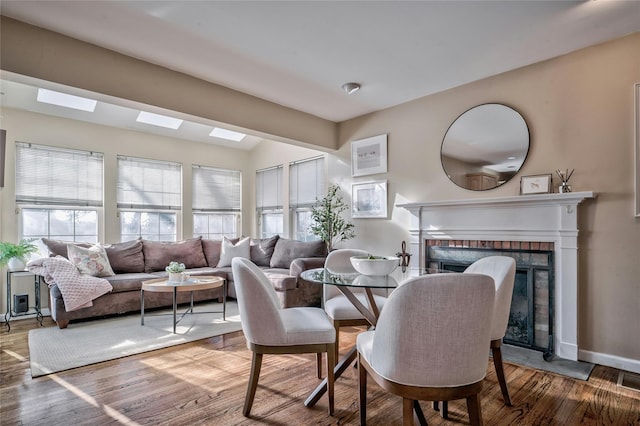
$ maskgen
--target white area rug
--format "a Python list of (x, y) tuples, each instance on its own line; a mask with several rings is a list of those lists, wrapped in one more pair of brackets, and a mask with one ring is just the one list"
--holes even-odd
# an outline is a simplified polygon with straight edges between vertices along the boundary
[[(174, 335), (171, 310), (145, 312), (145, 326), (140, 326), (140, 315), (132, 314), (125, 316), (70, 324), (67, 329), (60, 329), (56, 326), (30, 330), (28, 338), (32, 378), (78, 367), (185, 343), (240, 330), (241, 326), (236, 301), (228, 301), (226, 307), (226, 321), (222, 321), (222, 313), (205, 313), (187, 314), (178, 324)], [(196, 304), (194, 312), (221, 311), (222, 303)], [(178, 314), (184, 312), (184, 308), (179, 307)]]

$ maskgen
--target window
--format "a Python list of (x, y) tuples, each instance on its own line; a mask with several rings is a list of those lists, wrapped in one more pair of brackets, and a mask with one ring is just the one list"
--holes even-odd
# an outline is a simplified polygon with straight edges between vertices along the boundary
[(73, 241), (97, 242), (100, 212), (103, 205), (103, 153), (91, 152), (18, 142), (16, 146), (16, 203), (20, 207), (19, 230), (20, 238), (34, 239), (43, 237)]
[(301, 241), (310, 241), (318, 239), (315, 235), (311, 234), (309, 230), (311, 223), (311, 208), (317, 204), (318, 199), (322, 198), (324, 189), (324, 157), (317, 157), (296, 162), (290, 164), (290, 182), (289, 186), (291, 221), (293, 229), (294, 238)]
[(283, 235), (283, 225), (282, 188), (282, 182), (283, 166), (277, 166), (275, 167), (256, 171), (256, 200), (258, 223), (258, 232), (261, 238), (267, 238), (276, 235)]
[(241, 171), (220, 169), (194, 165), (192, 170), (193, 230), (193, 235), (205, 238), (220, 240), (224, 236), (231, 238), (240, 236), (238, 232), (241, 214)]
[(117, 206), (119, 210), (120, 224), (120, 241), (127, 241), (140, 237), (145, 239), (163, 241), (176, 241), (177, 235), (178, 212), (181, 210), (182, 166), (178, 163), (152, 160), (137, 158), (118, 156)]

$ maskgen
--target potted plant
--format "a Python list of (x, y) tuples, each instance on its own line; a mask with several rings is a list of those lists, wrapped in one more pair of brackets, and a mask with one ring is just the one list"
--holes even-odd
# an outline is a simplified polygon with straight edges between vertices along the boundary
[(326, 196), (319, 201), (319, 206), (313, 207), (311, 212), (312, 222), (310, 228), (311, 232), (325, 242), (328, 252), (331, 252), (336, 244), (342, 241), (351, 239), (355, 237), (355, 232), (353, 223), (345, 220), (341, 214), (348, 209), (348, 206), (343, 200), (339, 192), (340, 187), (336, 184), (332, 184), (329, 188)]
[(28, 256), (38, 251), (38, 247), (30, 240), (22, 239), (18, 244), (7, 242), (0, 242), (0, 266), (8, 266), (9, 270), (13, 271), (25, 269), (25, 264)]
[(164, 269), (168, 272), (169, 276), (169, 282), (181, 282), (183, 277), (183, 273), (186, 268), (184, 263), (179, 263), (175, 261), (171, 261), (169, 265)]

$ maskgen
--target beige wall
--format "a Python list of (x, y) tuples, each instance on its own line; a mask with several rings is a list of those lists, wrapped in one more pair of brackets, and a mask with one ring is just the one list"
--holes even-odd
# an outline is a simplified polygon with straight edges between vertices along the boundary
[(98, 93), (131, 100), (220, 122), (243, 128), (258, 136), (285, 142), (316, 145), (327, 148), (336, 148), (336, 123), (224, 87), (83, 42), (2, 16), (0, 24), (0, 45), (2, 70), (83, 89)]
[[(520, 176), (552, 172), (556, 169), (576, 168), (571, 183), (575, 191), (593, 191), (598, 193), (598, 199), (580, 206), (579, 269), (579, 343), (581, 359), (640, 372), (640, 264), (639, 260), (640, 225), (634, 215), (633, 84), (640, 81), (640, 33), (624, 38), (509, 72), (342, 123), (337, 138), (334, 124), (235, 93), (227, 95), (230, 115), (225, 115), (230, 123), (276, 135), (279, 139), (314, 144), (324, 150), (339, 147), (328, 155), (327, 169), (330, 181), (339, 183), (348, 196), (353, 182), (387, 179), (389, 195), (389, 219), (355, 219), (358, 238), (344, 246), (359, 246), (381, 254), (395, 253), (403, 240), (408, 240), (409, 213), (394, 207), (395, 203), (518, 195)], [(97, 52), (94, 47), (18, 23), (2, 19), (2, 68), (11, 71), (73, 85), (77, 78), (87, 89), (113, 95), (123, 95), (115, 90), (120, 84), (135, 93), (138, 101), (217, 120), (223, 116), (211, 113), (220, 109), (211, 105), (219, 88), (196, 82), (190, 77), (151, 67), (110, 52)], [(439, 158), (441, 140), (451, 122), (462, 112), (473, 106), (489, 102), (504, 103), (518, 110), (527, 121), (531, 134), (531, 148), (523, 170), (510, 182), (490, 192), (472, 192), (457, 187), (445, 177)], [(388, 134), (388, 174), (350, 178), (350, 141), (384, 133)], [(55, 53), (62, 48), (64, 61), (82, 61), (85, 73), (96, 70), (76, 52), (92, 52), (92, 59), (111, 61), (110, 71), (126, 68), (128, 72), (99, 73), (92, 79), (71, 71)], [(266, 167), (290, 148), (274, 145), (260, 147), (250, 154), (243, 170)], [(172, 95), (154, 94), (157, 82), (176, 84), (192, 94), (180, 102), (170, 100)], [(4, 216), (14, 208), (6, 189), (2, 193), (3, 239), (10, 237)], [(147, 152), (151, 142), (130, 147), (135, 152)], [(167, 141), (166, 152), (180, 151)], [(148, 70), (154, 78), (149, 81), (144, 78)], [(244, 205), (253, 205), (245, 193)]]
[[(397, 200), (412, 202), (518, 195), (520, 176), (553, 172), (557, 169), (576, 168), (571, 182), (574, 191), (595, 191), (599, 197), (580, 206), (579, 217), (579, 343), (581, 359), (640, 371), (640, 222), (634, 215), (634, 83), (640, 82), (640, 33), (420, 99), (383, 111), (340, 123), (340, 147), (338, 157), (343, 162), (349, 159), (349, 141), (388, 132), (389, 174), (361, 177), (356, 180), (388, 179), (390, 209)], [(527, 121), (531, 134), (531, 148), (523, 170), (511, 181), (496, 190), (477, 192), (461, 189), (448, 180), (441, 167), (439, 155), (442, 138), (451, 122), (462, 112), (473, 106), (488, 102), (504, 103), (518, 110)], [(357, 219), (358, 244), (372, 250), (388, 253), (400, 248), (400, 241), (406, 238), (407, 214), (394, 207), (389, 221)], [(329, 164), (330, 169), (342, 172), (336, 179), (348, 185), (350, 180), (347, 168), (339, 164)]]

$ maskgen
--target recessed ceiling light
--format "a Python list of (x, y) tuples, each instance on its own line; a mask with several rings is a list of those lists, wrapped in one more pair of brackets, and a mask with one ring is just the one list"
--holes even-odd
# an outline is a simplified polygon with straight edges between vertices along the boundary
[(344, 84), (343, 83), (342, 87), (345, 92), (350, 95), (354, 93), (360, 89), (361, 88), (360, 84), (359, 84), (355, 82), (349, 82)]
[(135, 121), (156, 126), (161, 127), (173, 129), (175, 130), (179, 128), (183, 122), (183, 120), (158, 114), (141, 111)]
[(209, 136), (235, 141), (237, 142), (242, 140), (246, 135), (242, 133), (224, 129), (215, 127), (211, 132)]
[(508, 160), (514, 160), (517, 158), (514, 156), (510, 156), (509, 155)]
[(38, 88), (37, 101), (44, 103), (90, 112), (94, 112), (97, 102), (96, 100), (63, 93), (46, 89)]

